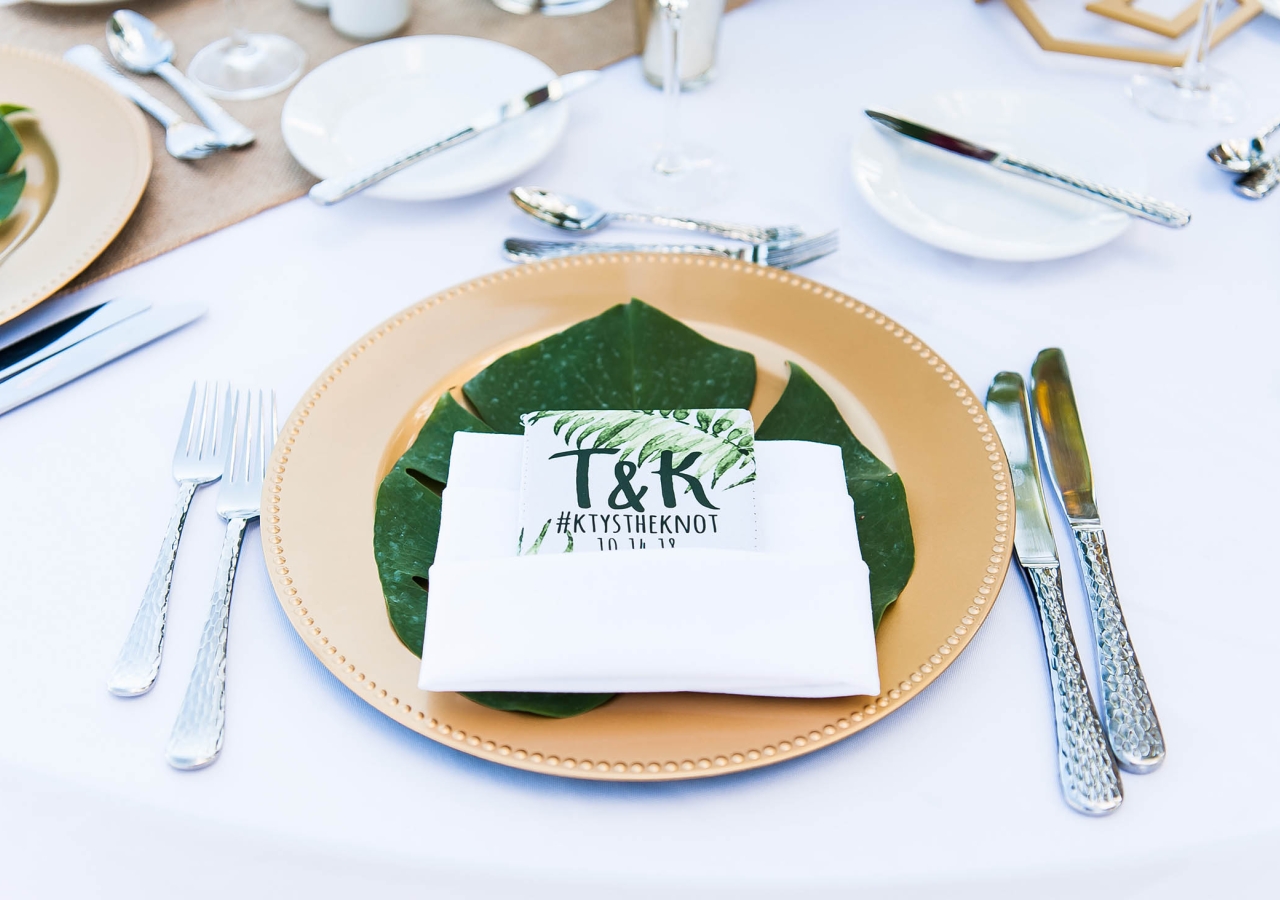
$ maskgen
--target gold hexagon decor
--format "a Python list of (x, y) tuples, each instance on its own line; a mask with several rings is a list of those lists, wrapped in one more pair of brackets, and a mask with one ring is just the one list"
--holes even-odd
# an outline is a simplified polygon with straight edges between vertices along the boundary
[[(1078, 55), (1130, 61), (1169, 67), (1179, 66), (1184, 60), (1186, 51), (1166, 50), (1060, 39), (1051, 34), (1033, 10), (1031, 0), (1005, 0), (1006, 4), (1043, 50)], [(1166, 18), (1133, 8), (1136, 0), (1096, 0), (1085, 7), (1090, 11), (1171, 38), (1180, 36), (1195, 24), (1200, 6), (1196, 0), (1174, 18)], [(1236, 9), (1214, 29), (1210, 46), (1215, 46), (1262, 12), (1261, 0), (1235, 0)], [(987, 0), (975, 0), (980, 4)]]

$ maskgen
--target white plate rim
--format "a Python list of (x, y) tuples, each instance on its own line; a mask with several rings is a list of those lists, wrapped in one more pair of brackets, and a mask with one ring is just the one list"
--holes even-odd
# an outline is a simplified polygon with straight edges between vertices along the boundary
[[(1108, 227), (1097, 226), (1090, 234), (1075, 241), (1063, 241), (1054, 245), (1008, 242), (976, 235), (961, 228), (933, 220), (926, 226), (919, 220), (931, 218), (914, 206), (888, 202), (877, 189), (866, 163), (876, 155), (871, 149), (873, 142), (883, 142), (882, 146), (890, 146), (890, 137), (879, 132), (878, 127), (864, 117), (863, 125), (851, 147), (850, 164), (853, 180), (860, 194), (878, 215), (901, 231), (935, 247), (975, 258), (1013, 262), (1047, 261), (1075, 256), (1098, 248), (1117, 238), (1131, 226), (1132, 220), (1127, 216)], [(917, 107), (946, 96), (969, 95), (1007, 96), (1043, 103), (1050, 103), (1096, 121), (1132, 151), (1135, 159), (1140, 156), (1130, 140), (1105, 119), (1086, 108), (1044, 92), (1027, 90), (958, 88), (913, 98), (907, 106)], [(1136, 191), (1145, 188), (1145, 183), (1130, 185)], [(917, 215), (909, 214), (908, 209), (916, 210)]]
[[(307, 73), (290, 92), (281, 111), (281, 130), (285, 145), (297, 163), (317, 178), (322, 179), (339, 174), (323, 165), (318, 165), (309, 145), (313, 138), (304, 135), (290, 123), (302, 98), (306, 98), (306, 84), (318, 73), (331, 73), (335, 67), (349, 64), (351, 55), (395, 54), (408, 42), (438, 42), (486, 44), (530, 61), (542, 70), (546, 82), (556, 77), (556, 72), (538, 58), (522, 50), (500, 42), (471, 36), (426, 34), (406, 36), (362, 45), (330, 58)], [(519, 166), (511, 166), (487, 179), (469, 184), (462, 190), (451, 189), (429, 190), (418, 188), (411, 191), (398, 190), (385, 182), (365, 192), (380, 199), (407, 202), (453, 199), (483, 192), (520, 176), (545, 160), (559, 143), (568, 124), (568, 109), (565, 103), (556, 103), (550, 111), (556, 114), (552, 124), (552, 132), (545, 145), (523, 159)], [(476, 110), (477, 116), (486, 110)]]

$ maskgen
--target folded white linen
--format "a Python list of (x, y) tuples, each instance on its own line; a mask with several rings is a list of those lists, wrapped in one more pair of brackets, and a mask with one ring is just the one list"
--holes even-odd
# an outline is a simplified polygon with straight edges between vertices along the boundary
[(455, 436), (435, 563), (429, 572), (430, 591), (419, 685), (425, 690), (585, 692), (697, 691), (775, 696), (816, 697), (879, 693), (867, 568), (860, 557), (853, 505), (846, 492), (839, 447), (796, 441), (756, 442), (758, 552), (680, 549), (517, 556), (522, 440), (521, 436), (460, 433)]

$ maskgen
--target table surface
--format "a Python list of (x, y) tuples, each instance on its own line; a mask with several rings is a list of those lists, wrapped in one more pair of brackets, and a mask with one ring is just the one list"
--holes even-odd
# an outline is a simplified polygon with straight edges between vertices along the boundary
[[(155, 691), (140, 700), (113, 699), (102, 687), (155, 556), (174, 490), (167, 469), (190, 380), (221, 376), (276, 387), (287, 409), (319, 371), (365, 330), (420, 298), (506, 264), (498, 250), (505, 235), (548, 236), (496, 190), (460, 201), (402, 205), (362, 198), (325, 210), (299, 199), (39, 309), (19, 330), (118, 295), (207, 301), (211, 312), (198, 324), (0, 419), (0, 623), (9, 688), (0, 695), (0, 892), (13, 897), (283, 896), (322, 891), (331, 896), (676, 896), (680, 895), (1039, 896), (1237, 896), (1259, 881), (1280, 837), (1280, 726), (1265, 697), (1280, 618), (1265, 545), (1274, 538), (1280, 410), (1278, 202), (1248, 203), (1202, 157), (1223, 133), (1170, 126), (1144, 116), (1123, 95), (1131, 65), (1042, 54), (1002, 4), (758, 0), (725, 20), (718, 82), (685, 100), (690, 131), (718, 148), (745, 186), (840, 225), (844, 249), (803, 272), (882, 309), (927, 340), (979, 391), (999, 368), (1026, 369), (1042, 346), (1063, 346), (1072, 364), (1126, 613), (1167, 735), (1170, 757), (1155, 775), (1126, 777), (1126, 805), (1106, 820), (1071, 813), (1059, 797), (1047, 685), (1036, 621), (1023, 583), (1013, 575), (976, 640), (931, 688), (886, 721), (812, 756), (759, 771), (672, 785), (583, 783), (505, 769), (418, 737), (363, 703), (323, 670), (281, 615), (250, 533), (232, 615), (226, 748), (217, 764), (196, 774), (171, 771), (161, 755), (198, 641), (221, 531), (211, 490), (198, 493), (177, 567), (165, 663)], [(881, 223), (852, 187), (848, 157), (863, 109), (950, 87), (1012, 87), (1052, 92), (1089, 106), (1127, 131), (1147, 159), (1150, 192), (1186, 204), (1197, 220), (1181, 233), (1139, 223), (1105, 248), (1059, 263), (1007, 264), (965, 259), (925, 246)], [(624, 162), (655, 134), (660, 100), (632, 60), (617, 65), (575, 103), (563, 148), (522, 180), (605, 199), (621, 181)], [(1255, 114), (1225, 133), (1247, 133), (1280, 108), (1280, 20), (1257, 21), (1215, 51), (1216, 64), (1250, 85)], [(1088, 634), (1079, 579), (1065, 567), (1077, 633)]]

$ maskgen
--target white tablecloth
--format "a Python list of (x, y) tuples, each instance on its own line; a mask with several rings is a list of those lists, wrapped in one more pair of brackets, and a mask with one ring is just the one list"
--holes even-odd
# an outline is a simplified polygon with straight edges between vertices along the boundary
[[(1065, 347), (1081, 403), (1124, 605), (1168, 737), (1169, 760), (1155, 775), (1126, 777), (1127, 802), (1117, 816), (1095, 821), (1070, 812), (1059, 797), (1046, 679), (1033, 610), (1015, 573), (971, 646), (934, 686), (886, 721), (822, 752), (764, 770), (690, 783), (620, 785), (571, 781), (501, 768), (421, 738), (381, 715), (324, 672), (281, 615), (250, 532), (232, 617), (227, 737), (222, 759), (201, 773), (171, 771), (161, 756), (202, 625), (220, 531), (211, 490), (198, 494), (177, 568), (164, 669), (153, 693), (137, 701), (111, 698), (102, 687), (151, 566), (172, 497), (167, 467), (190, 380), (225, 375), (278, 388), (284, 409), (350, 341), (392, 313), (439, 289), (506, 265), (497, 248), (506, 234), (546, 236), (497, 190), (468, 200), (403, 206), (361, 198), (328, 210), (299, 199), (39, 310), (34, 322), (122, 294), (203, 300), (212, 308), (203, 322), (0, 419), (0, 672), (0, 893), (7, 897), (554, 896), (1069, 896), (1238, 897), (1262, 881), (1280, 838), (1280, 727), (1271, 700), (1280, 612), (1272, 569), (1278, 500), (1280, 203), (1237, 199), (1202, 154), (1222, 133), (1163, 125), (1132, 108), (1122, 91), (1131, 66), (1044, 55), (1001, 4), (925, 1), (758, 0), (725, 20), (719, 81), (687, 99), (691, 127), (753, 182), (793, 195), (842, 227), (844, 250), (803, 270), (884, 310), (930, 342), (979, 391), (999, 368), (1025, 369), (1042, 346)], [(847, 153), (863, 107), (953, 86), (1042, 88), (1089, 105), (1131, 133), (1150, 163), (1150, 192), (1187, 204), (1197, 219), (1183, 233), (1137, 224), (1111, 245), (1072, 261), (999, 265), (938, 252), (881, 224), (851, 186)], [(575, 102), (563, 149), (522, 181), (608, 197), (624, 155), (652, 136), (660, 100), (630, 60)], [(1256, 114), (1225, 133), (1246, 133), (1280, 109), (1280, 21), (1254, 23), (1215, 51), (1216, 63), (1249, 85)], [(1065, 568), (1077, 633), (1088, 634), (1077, 576)]]

